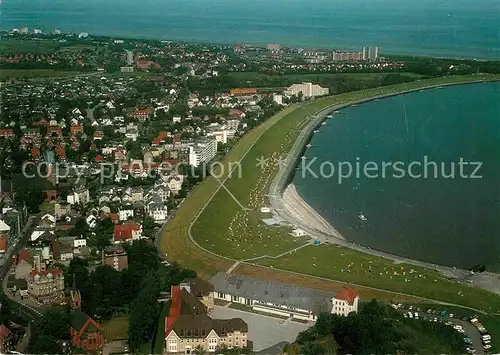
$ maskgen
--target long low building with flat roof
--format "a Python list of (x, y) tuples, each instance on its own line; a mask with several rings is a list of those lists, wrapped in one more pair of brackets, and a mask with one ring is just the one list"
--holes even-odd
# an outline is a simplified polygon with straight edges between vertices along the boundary
[(359, 296), (355, 290), (346, 287), (337, 293), (331, 293), (314, 289), (297, 286), (290, 284), (278, 283), (245, 276), (233, 275), (220, 272), (209, 281), (214, 287), (214, 299), (218, 299), (243, 304), (257, 311), (309, 321), (315, 321), (320, 313), (330, 313), (345, 316), (352, 312), (357, 312)]

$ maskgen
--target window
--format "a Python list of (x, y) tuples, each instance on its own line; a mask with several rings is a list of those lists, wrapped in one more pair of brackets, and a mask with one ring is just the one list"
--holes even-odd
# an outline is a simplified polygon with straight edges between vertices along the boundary
[(177, 339), (169, 339), (168, 350), (170, 352), (177, 352)]
[(215, 352), (217, 348), (217, 339), (215, 338), (209, 338), (208, 342), (209, 344), (209, 352)]

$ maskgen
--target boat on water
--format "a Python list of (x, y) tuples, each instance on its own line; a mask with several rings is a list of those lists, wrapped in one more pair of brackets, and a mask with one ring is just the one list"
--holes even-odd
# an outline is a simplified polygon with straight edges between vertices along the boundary
[(307, 148), (311, 148), (313, 146), (311, 144), (307, 144), (306, 146)]
[(319, 130), (314, 130), (314, 133), (319, 133)]
[(328, 114), (327, 119), (332, 119), (333, 117), (333, 115), (329, 115)]
[(364, 212), (360, 212), (358, 215), (358, 217), (361, 221), (365, 221), (369, 220), (367, 218), (363, 213)]
[(326, 125), (326, 122), (324, 121), (320, 124), (325, 125)]

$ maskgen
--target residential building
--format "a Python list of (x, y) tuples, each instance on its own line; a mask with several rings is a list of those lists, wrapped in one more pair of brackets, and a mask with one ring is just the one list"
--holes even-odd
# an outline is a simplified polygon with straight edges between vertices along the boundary
[(166, 205), (162, 202), (160, 197), (154, 196), (145, 201), (145, 210), (148, 215), (153, 218), (156, 223), (163, 223), (167, 220), (168, 214), (168, 210)]
[(218, 347), (225, 346), (230, 349), (235, 348), (247, 348), (248, 325), (242, 319), (238, 318), (220, 320), (210, 318), (207, 314), (207, 307), (202, 303), (184, 287), (178, 285), (171, 288), (172, 299), (169, 314), (165, 319), (165, 333), (164, 354), (193, 353), (194, 349), (198, 347), (210, 353), (215, 353)]
[(55, 203), (54, 208), (54, 213), (57, 220), (61, 219), (62, 216), (69, 215), (71, 212), (71, 204), (67, 203)]
[(171, 175), (164, 177), (166, 181), (167, 186), (171, 192), (175, 195), (181, 191), (183, 182), (183, 176), (181, 175)]
[(214, 289), (213, 285), (206, 281), (202, 279), (198, 278), (190, 278), (182, 281), (180, 287), (185, 289), (191, 294), (197, 298), (202, 304), (206, 306), (209, 314), (213, 310), (214, 306), (214, 295), (213, 293)]
[(2, 236), (1, 238), (0, 236), (0, 255), (5, 254), (8, 248), (8, 239), (6, 237)]
[(31, 256), (29, 252), (25, 249), (23, 249), (18, 255), (17, 257), (15, 271), (15, 279), (28, 279), (29, 276), (33, 268), (31, 260)]
[(212, 160), (215, 156), (217, 152), (217, 141), (214, 139), (208, 139), (197, 143), (193, 146), (189, 146), (189, 156), (188, 161), (189, 165), (196, 167), (203, 163), (207, 163)]
[(137, 223), (128, 223), (121, 225), (116, 225), (114, 229), (114, 244), (119, 244), (125, 242), (131, 243), (135, 240), (139, 240), (142, 236), (142, 226)]
[(125, 190), (125, 194), (129, 195), (130, 197), (130, 202), (138, 202), (143, 200), (144, 198), (144, 192), (142, 188), (140, 187), (130, 187)]
[(105, 248), (102, 252), (102, 260), (104, 265), (108, 265), (117, 270), (117, 271), (121, 271), (128, 266), (128, 257), (125, 249), (120, 246), (116, 245), (112, 245)]
[(101, 349), (104, 345), (104, 328), (82, 311), (72, 311), (70, 322), (71, 324), (70, 330), (71, 342), (73, 346), (88, 351), (95, 351)]
[(336, 314), (342, 316), (348, 316), (350, 313), (355, 312), (357, 313), (359, 300), (359, 295), (353, 288), (343, 287), (335, 296), (333, 299), (333, 307), (331, 313)]
[(9, 225), (5, 223), (1, 218), (0, 220), (0, 236), (9, 237), (11, 228), (10, 227)]
[(379, 48), (377, 47), (363, 47), (362, 50), (362, 56), (363, 60), (374, 60), (378, 59), (379, 55)]
[(132, 205), (125, 205), (127, 206), (122, 206), (119, 211), (119, 220), (122, 221), (126, 221), (129, 219), (134, 217), (134, 210)]
[(283, 95), (277, 94), (273, 94), (272, 98), (273, 100), (273, 102), (277, 103), (279, 105), (283, 105)]
[(324, 88), (318, 85), (307, 82), (308, 83), (295, 84), (291, 85), (288, 89), (284, 91), (284, 94), (289, 96), (294, 95), (298, 96), (301, 92), (304, 98), (312, 98), (320, 96), (329, 95), (329, 88)]
[(82, 205), (86, 204), (91, 201), (90, 200), (90, 194), (88, 189), (86, 188), (78, 188), (80, 189), (76, 189), (70, 194), (68, 194), (67, 198), (67, 202), (72, 205), (77, 204), (82, 204)]
[(45, 304), (49, 304), (61, 302), (64, 298), (64, 277), (62, 272), (59, 268), (55, 267), (42, 271), (40, 267), (31, 271), (28, 280), (28, 290), (29, 294), (40, 302)]
[(255, 88), (234, 88), (229, 91), (230, 95), (237, 96), (244, 96), (253, 95), (257, 94), (257, 89)]
[(334, 51), (332, 55), (332, 60), (335, 61), (359, 61), (363, 60), (363, 56), (362, 52), (339, 51), (338, 51)]
[[(338, 300), (336, 294), (297, 286), (289, 284), (277, 283), (244, 276), (237, 276), (220, 272), (209, 280), (214, 287), (214, 298), (242, 304), (257, 311), (272, 314), (308, 321), (316, 321), (318, 314), (325, 312), (346, 315), (347, 311), (357, 312), (358, 303), (359, 297), (352, 298), (354, 294), (358, 294), (353, 290), (339, 292)], [(350, 308), (346, 306), (344, 300), (348, 303)], [(337, 308), (343, 306), (343, 309), (336, 309), (335, 304)]]

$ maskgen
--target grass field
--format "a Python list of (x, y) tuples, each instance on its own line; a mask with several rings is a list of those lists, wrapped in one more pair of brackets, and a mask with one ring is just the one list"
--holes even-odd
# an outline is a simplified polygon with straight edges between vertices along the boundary
[[(479, 76), (458, 76), (424, 80), (354, 92), (317, 100), (297, 106), (289, 107), (254, 129), (239, 141), (224, 161), (225, 166), (241, 160), (246, 151), (257, 141), (241, 162), (243, 177), (231, 176), (224, 184), (242, 205), (251, 210), (242, 210), (225, 189), (220, 189), (200, 215), (192, 229), (192, 234), (197, 244), (217, 255), (204, 251), (189, 239), (188, 230), (190, 225), (220, 185), (214, 178), (209, 178), (195, 188), (181, 206), (174, 220), (169, 224), (163, 237), (162, 247), (171, 259), (196, 270), (203, 276), (210, 276), (218, 270), (227, 270), (233, 261), (268, 255), (275, 256), (302, 244), (303, 240), (294, 240), (284, 228), (272, 228), (261, 225), (259, 208), (267, 204), (268, 187), (277, 171), (278, 155), (287, 153), (307, 120), (308, 114), (327, 106), (387, 94), (445, 84), (480, 80)], [(339, 287), (342, 281), (382, 289), (378, 290), (357, 286), (369, 298), (371, 294), (383, 300), (395, 297), (391, 291), (454, 303), (491, 311), (500, 311), (500, 297), (478, 289), (446, 280), (436, 272), (406, 265), (394, 265), (392, 261), (334, 246), (325, 245), (317, 247), (310, 246), (277, 259), (258, 259), (255, 263), (304, 274), (335, 280), (331, 285), (326, 281), (318, 282), (318, 288)], [(272, 270), (273, 276), (280, 280), (310, 286), (309, 280), (316, 280), (282, 271)], [(241, 264), (233, 272), (268, 277), (269, 271), (256, 265)], [(269, 163), (262, 169), (256, 168), (257, 158), (262, 156), (270, 158)], [(481, 79), (500, 78), (499, 76), (486, 76)], [(228, 175), (227, 169), (221, 179)]]
[[(321, 73), (319, 74), (291, 74), (279, 75), (279, 77), (289, 79), (296, 82), (316, 80), (325, 78), (326, 79), (337, 78), (341, 77), (345, 78), (354, 79), (358, 78), (361, 79), (368, 79), (379, 78), (384, 76), (389, 73)], [(258, 80), (276, 77), (272, 75), (262, 73), (254, 72), (233, 72), (227, 74), (234, 78), (242, 80)], [(419, 78), (423, 75), (412, 73), (408, 73), (404, 72), (399, 74), (415, 78)]]
[(128, 328), (129, 322), (128, 317), (115, 317), (110, 320), (103, 323), (103, 326), (105, 330), (105, 336), (107, 343), (115, 340), (121, 340), (128, 339)]
[(57, 50), (61, 45), (51, 40), (21, 40), (10, 38), (2, 38), (0, 41), (0, 53), (25, 53), (29, 52), (46, 53), (53, 52)]
[(83, 73), (78, 71), (62, 71), (50, 69), (2, 69), (0, 72), (0, 80), (3, 80), (17, 78), (31, 78), (54, 77), (64, 77), (77, 75)]

